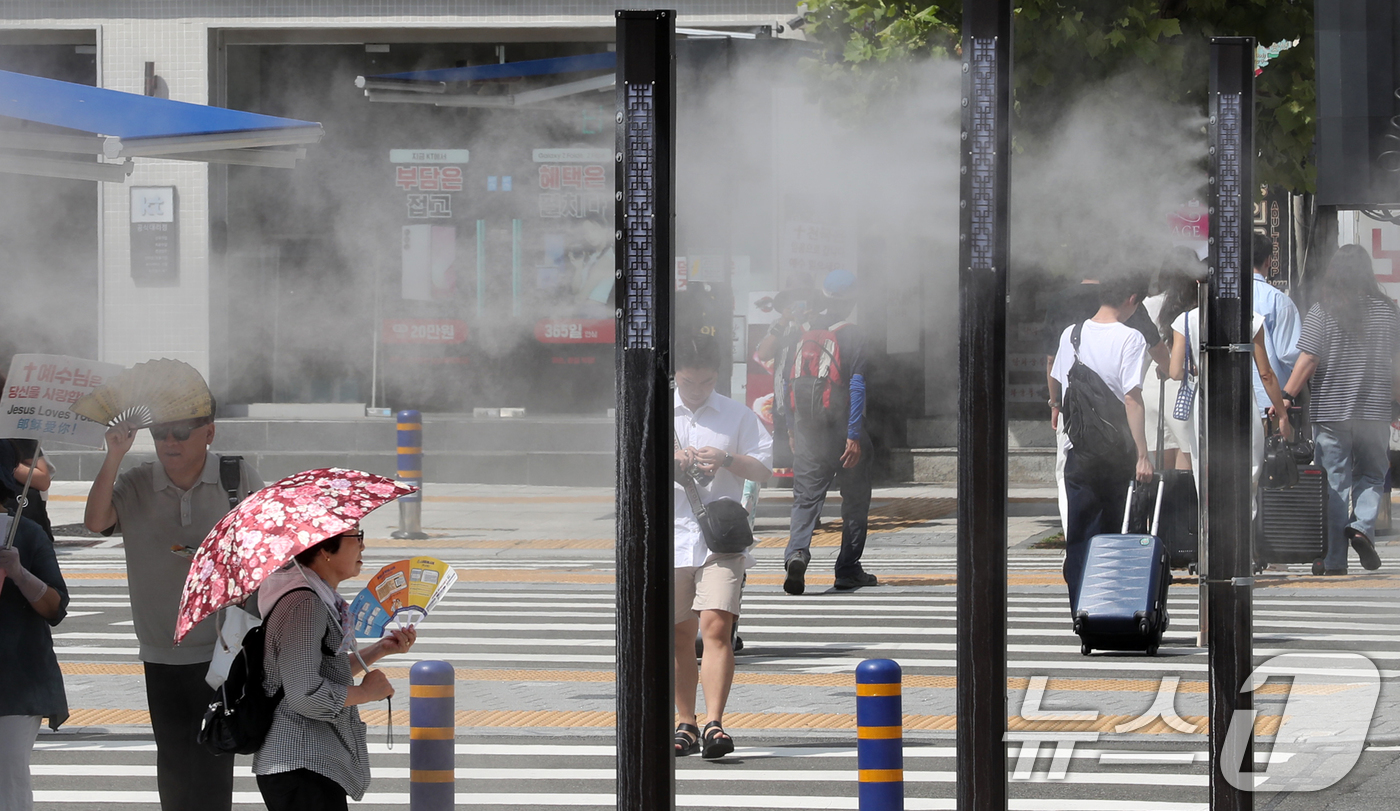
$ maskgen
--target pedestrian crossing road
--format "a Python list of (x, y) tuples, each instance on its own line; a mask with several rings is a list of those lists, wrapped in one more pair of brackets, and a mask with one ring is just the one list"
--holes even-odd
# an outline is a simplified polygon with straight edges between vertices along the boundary
[[(780, 565), (767, 558), (750, 571), (740, 632), (745, 640), (725, 721), (740, 748), (719, 764), (688, 758), (677, 761), (678, 808), (857, 808), (853, 669), (866, 658), (895, 658), (904, 668), (907, 809), (954, 808), (955, 623), (954, 562), (950, 556), (867, 556), (867, 567), (894, 585), (837, 593), (813, 578), (806, 596), (782, 594)], [(459, 563), (460, 582), (423, 625), (413, 654), (380, 662), (403, 693), (407, 666), (420, 659), (443, 659), (457, 667), (457, 806), (498, 808), (612, 808), (614, 612), (611, 559), (564, 554), (546, 559)], [(1054, 554), (1027, 553), (1011, 557), (1009, 610), (1008, 748), (1014, 809), (1205, 809), (1208, 778), (1205, 735), (1207, 653), (1197, 644), (1197, 586), (1181, 580), (1171, 589), (1171, 626), (1157, 657), (1117, 653), (1079, 654)], [(63, 562), (72, 593), (69, 619), (55, 629), (55, 645), (68, 680), (73, 732), (43, 733), (34, 758), (36, 801), (41, 809), (156, 808), (153, 747), (144, 715), (136, 646), (121, 568), (110, 558), (75, 556)], [(1261, 577), (1255, 592), (1255, 649), (1260, 661), (1284, 652), (1363, 652), (1389, 678), (1400, 665), (1400, 610), (1388, 585), (1376, 577), (1306, 578), (1299, 572)], [(396, 745), (387, 749), (384, 709), (368, 709), (375, 780), (361, 808), (408, 804), (407, 701), (395, 702)], [(1261, 735), (1276, 730), (1288, 696), (1288, 684), (1269, 682), (1255, 694)], [(239, 759), (235, 802), (260, 806), (247, 758)], [(1400, 728), (1400, 719), (1377, 717), (1371, 741)], [(366, 560), (371, 573), (385, 560)]]

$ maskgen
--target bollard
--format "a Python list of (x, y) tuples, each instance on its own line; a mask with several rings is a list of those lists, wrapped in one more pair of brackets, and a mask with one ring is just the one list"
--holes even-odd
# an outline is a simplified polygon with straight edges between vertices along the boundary
[(397, 464), (399, 480), (418, 488), (417, 492), (399, 498), (400, 529), (390, 534), (394, 539), (425, 539), (429, 536), (422, 531), (421, 518), (423, 477), (422, 428), (421, 413), (416, 410), (402, 410), (397, 413)]
[(410, 669), (410, 811), (448, 811), (455, 806), (455, 675), (453, 667), (445, 661), (426, 660), (417, 663)]
[(859, 776), (859, 811), (904, 811), (904, 790), (902, 760), (902, 672), (897, 662), (887, 659), (873, 659), (862, 662), (856, 669), (857, 692), (858, 762)]

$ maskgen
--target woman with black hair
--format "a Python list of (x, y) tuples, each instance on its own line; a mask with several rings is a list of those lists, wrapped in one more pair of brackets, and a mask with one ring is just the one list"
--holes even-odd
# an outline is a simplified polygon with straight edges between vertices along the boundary
[[(34, 521), (5, 514), (0, 516), (0, 629), (0, 743), (0, 809), (7, 811), (28, 811), (33, 807), (30, 777), (30, 755), (43, 718), (48, 718), (51, 728), (56, 729), (69, 717), (62, 675), (55, 655), (50, 628), (65, 619), (69, 596), (51, 541)], [(0, 486), (18, 492), (21, 486), (11, 474), (18, 462), (12, 443), (0, 439)], [(11, 521), (18, 521), (13, 546), (5, 550), (4, 543)]]
[[(358, 527), (299, 552), (291, 562), (268, 577), (258, 591), (258, 606), (265, 624), (265, 694), (285, 691), (265, 741), (254, 757), (253, 770), (268, 811), (344, 811), (348, 796), (361, 800), (370, 780), (365, 724), (359, 718), (358, 705), (391, 697), (395, 693), (384, 673), (368, 666), (386, 655), (408, 652), (417, 637), (413, 627), (396, 631), (361, 651), (356, 650), (349, 605), (335, 590), (340, 583), (360, 574), (364, 534)], [(359, 685), (354, 684), (354, 675), (363, 671), (366, 675)]]
[(1382, 489), (1388, 466), (1389, 427), (1395, 394), (1396, 360), (1400, 352), (1400, 311), (1378, 285), (1369, 253), (1358, 244), (1339, 247), (1321, 284), (1320, 299), (1306, 314), (1298, 341), (1299, 357), (1283, 394), (1291, 402), (1311, 380), (1310, 420), (1313, 426), (1316, 458), (1327, 474), (1329, 491), (1327, 548), (1324, 564), (1326, 575), (1347, 574), (1347, 543), (1356, 550), (1363, 566), (1370, 571), (1382, 565), (1373, 541), (1375, 521), (1383, 494)]

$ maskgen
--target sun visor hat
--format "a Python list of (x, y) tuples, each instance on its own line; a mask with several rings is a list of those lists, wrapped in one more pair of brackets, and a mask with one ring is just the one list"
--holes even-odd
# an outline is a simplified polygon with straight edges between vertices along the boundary
[(856, 280), (853, 274), (843, 269), (838, 269), (830, 272), (825, 278), (823, 284), (823, 292), (826, 297), (834, 299), (849, 299), (854, 297)]

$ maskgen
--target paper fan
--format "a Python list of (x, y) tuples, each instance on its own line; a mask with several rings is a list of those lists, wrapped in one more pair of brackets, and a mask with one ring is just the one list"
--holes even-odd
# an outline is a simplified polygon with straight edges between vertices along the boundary
[(391, 622), (398, 627), (412, 627), (423, 619), (439, 602), (457, 580), (457, 574), (450, 565), (438, 559), (429, 557), (416, 557), (387, 564), (373, 577), (352, 603), (350, 610), (356, 637), (378, 639), (385, 635)]
[(213, 416), (212, 396), (201, 374), (186, 362), (170, 359), (159, 359), (135, 365), (75, 403), (73, 411), (91, 420), (109, 426), (121, 423), (137, 429), (156, 424)]

